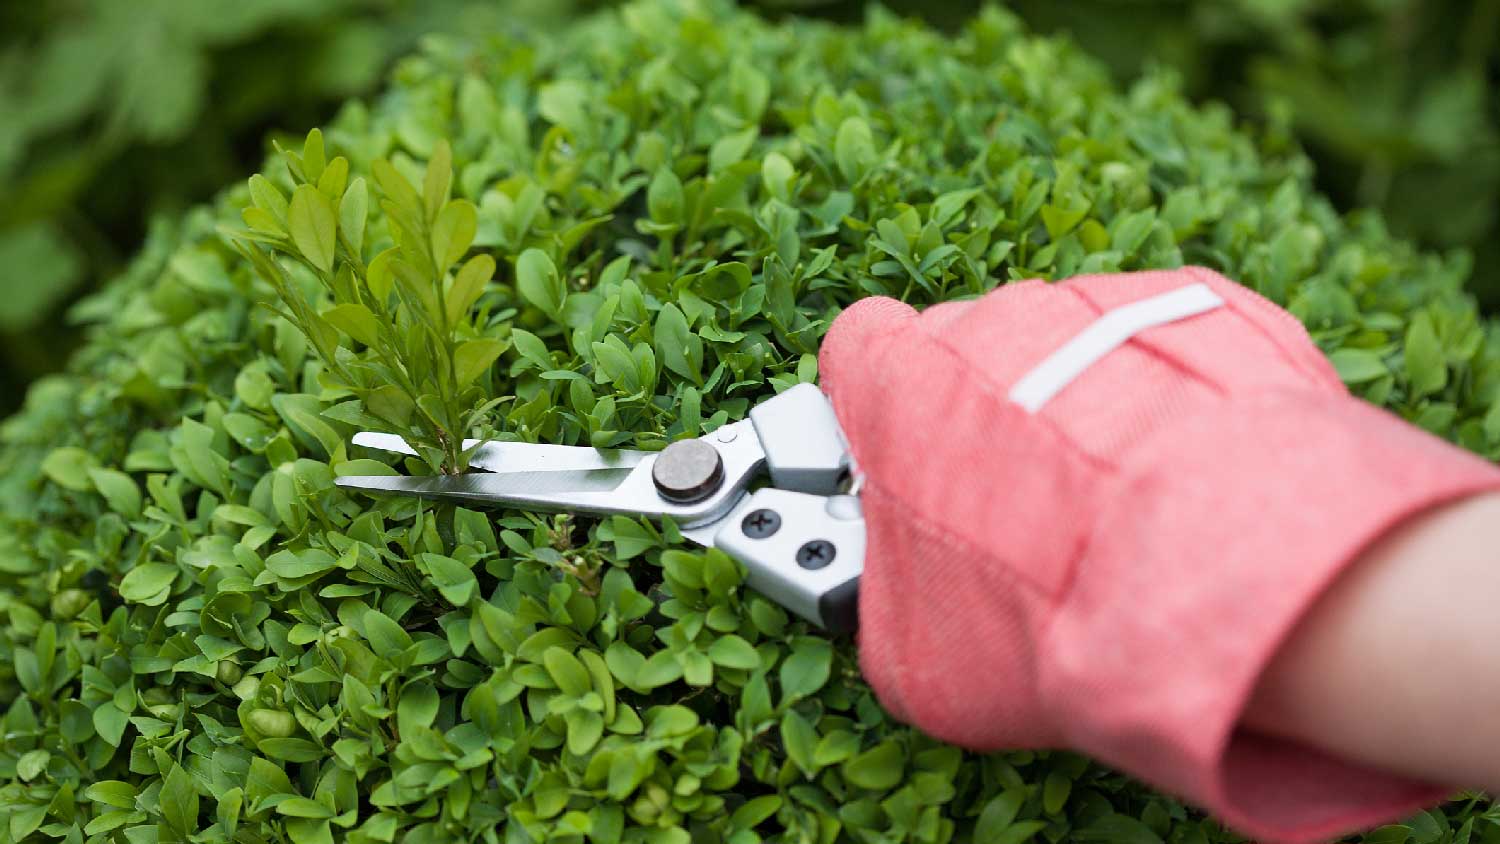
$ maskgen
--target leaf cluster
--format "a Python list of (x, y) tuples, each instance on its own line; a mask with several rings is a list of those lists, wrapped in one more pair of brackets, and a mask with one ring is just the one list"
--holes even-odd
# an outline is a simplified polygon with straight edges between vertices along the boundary
[[(1061, 752), (964, 753), (890, 720), (859, 676), (852, 641), (827, 638), (744, 586), (742, 567), (720, 553), (688, 550), (674, 525), (468, 509), (345, 493), (337, 476), (460, 468), (464, 435), (652, 449), (742, 418), (754, 401), (817, 376), (815, 350), (832, 317), (861, 295), (898, 295), (918, 304), (978, 295), (1012, 279), (1203, 263), (1291, 306), (1359, 394), (1491, 458), (1500, 456), (1500, 335), (1462, 290), (1464, 266), (1390, 238), (1374, 217), (1341, 218), (1310, 186), (1307, 161), (1274, 140), (1237, 129), (1225, 109), (1192, 107), (1164, 75), (1117, 91), (1098, 64), (1064, 42), (1030, 36), (1010, 14), (989, 10), (951, 38), (877, 12), (858, 27), (767, 21), (713, 0), (641, 0), (573, 25), (562, 37), (435, 39), (399, 69), (383, 97), (357, 104), (209, 205), (160, 222), (129, 270), (79, 309), (91, 333), (68, 373), (39, 383), (0, 432), (0, 841), (259, 842), (863, 842), (1236, 842), (1196, 812), (1085, 759)], [(1500, 840), (1500, 810), (1476, 794), (1370, 834), (1365, 840), (1421, 844)], [(352, 432), (373, 425), (412, 436), (423, 453), (409, 460), (351, 447)], [(462, 367), (461, 348), (479, 342), (489, 366)]]
[[(321, 131), (313, 129), (299, 153), (282, 151), (293, 188), (289, 199), (265, 176), (255, 175), (249, 182), (252, 204), (241, 213), (249, 229), (231, 233), (239, 252), (277, 293), (276, 312), (301, 331), (327, 369), (324, 384), (356, 396), (325, 413), (356, 426), (370, 425), (405, 436), (436, 471), (463, 472), (465, 434), (488, 435), (487, 413), (503, 399), (485, 399), (480, 379), (510, 343), (482, 332), (486, 324), (507, 320), (514, 311), (470, 313), (495, 272), (495, 259), (484, 253), (462, 261), (476, 235), (477, 211), (472, 201), (451, 198), (452, 171), (451, 150), (440, 141), (425, 169), (420, 193), (390, 162), (379, 158), (372, 167), (380, 193), (384, 239), (395, 242), (365, 260), (370, 191), (363, 176), (350, 180), (348, 160), (341, 155), (327, 160)], [(543, 253), (525, 255), (532, 276), (557, 272)], [(314, 277), (315, 285), (304, 284), (297, 272)]]

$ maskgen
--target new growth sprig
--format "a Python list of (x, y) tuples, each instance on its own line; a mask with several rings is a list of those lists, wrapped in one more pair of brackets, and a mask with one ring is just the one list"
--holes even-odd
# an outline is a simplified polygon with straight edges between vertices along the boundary
[(452, 158), (447, 142), (437, 143), (424, 171), (420, 192), (389, 160), (377, 159), (372, 167), (383, 217), (381, 229), (367, 229), (371, 190), (363, 177), (349, 178), (349, 161), (342, 155), (327, 159), (321, 131), (310, 131), (300, 153), (280, 149), (293, 186), (289, 200), (265, 175), (250, 178), (251, 205), (241, 212), (249, 231), (235, 233), (237, 247), (274, 290), (280, 303), (266, 303), (300, 329), (328, 369), (327, 388), (354, 396), (332, 412), (349, 423), (402, 434), (435, 471), (462, 472), (466, 467), (464, 438), (488, 434), (490, 412), (505, 399), (487, 396), (489, 368), (509, 346), (508, 340), (487, 331), (489, 313), (473, 309), (497, 269), (493, 257), (481, 253), (465, 259), (476, 234), (477, 210), (469, 200), (451, 198)]

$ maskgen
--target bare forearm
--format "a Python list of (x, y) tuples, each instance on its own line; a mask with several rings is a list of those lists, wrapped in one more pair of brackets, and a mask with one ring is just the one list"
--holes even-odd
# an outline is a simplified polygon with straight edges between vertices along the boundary
[(1246, 713), (1246, 726), (1313, 744), (1350, 759), (1440, 783), (1500, 791), (1500, 567), (1500, 495), (1487, 495), (1452, 504), (1415, 518), (1372, 546), (1317, 604), (1276, 656), (1261, 682)]

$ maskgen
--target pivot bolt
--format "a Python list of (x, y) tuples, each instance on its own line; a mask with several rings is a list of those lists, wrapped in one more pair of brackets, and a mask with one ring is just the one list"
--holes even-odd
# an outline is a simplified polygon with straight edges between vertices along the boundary
[(778, 531), (781, 525), (781, 518), (775, 511), (767, 509), (758, 509), (746, 515), (742, 521), (742, 531), (748, 538), (759, 539), (770, 537)]
[(799, 565), (805, 569), (814, 570), (823, 568), (832, 563), (836, 555), (836, 548), (832, 543), (824, 540), (812, 540), (802, 545), (797, 552), (796, 558)]
[(722, 460), (717, 449), (705, 442), (696, 439), (673, 442), (657, 455), (652, 468), (652, 478), (658, 493), (664, 498), (675, 503), (688, 504), (704, 500), (719, 490), (724, 480)]

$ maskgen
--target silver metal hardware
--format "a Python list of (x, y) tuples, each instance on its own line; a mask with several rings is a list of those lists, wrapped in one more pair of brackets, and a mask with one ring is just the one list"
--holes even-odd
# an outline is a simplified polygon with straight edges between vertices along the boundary
[(821, 390), (810, 384), (799, 384), (751, 409), (749, 417), (765, 450), (767, 465), (773, 484), (781, 488), (828, 495), (839, 492), (848, 475), (849, 463), (846, 444), (831, 405)]
[[(718, 547), (745, 563), (749, 585), (793, 612), (834, 631), (854, 627), (858, 580), (863, 566), (865, 527), (857, 495), (839, 494), (849, 478), (851, 464), (831, 404), (815, 386), (803, 384), (790, 389), (750, 410), (750, 419), (723, 426), (700, 438), (675, 442), (659, 452), (493, 441), (466, 441), (472, 471), (459, 475), (342, 477), (336, 483), (345, 489), (406, 495), (478, 505), (598, 515), (620, 514), (675, 521), (685, 538), (700, 545)], [(415, 453), (399, 436), (366, 432), (355, 435), (354, 444), (409, 456)], [(772, 485), (749, 492), (750, 483), (765, 471)]]
[(668, 500), (681, 503), (689, 503), (700, 500), (712, 494), (723, 483), (723, 462), (716, 448), (702, 440), (683, 440), (671, 444), (656, 457), (652, 469), (652, 479), (660, 495)]

